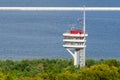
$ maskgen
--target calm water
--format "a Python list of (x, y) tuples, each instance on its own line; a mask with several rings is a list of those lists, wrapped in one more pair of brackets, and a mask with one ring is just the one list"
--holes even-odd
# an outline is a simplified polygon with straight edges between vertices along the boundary
[[(76, 11), (61, 11), (63, 12), (57, 11), (50, 11), (52, 12), (46, 11), (0, 11), (0, 59), (13, 59), (17, 60), (18, 59), (25, 59), (46, 58), (72, 58), (70, 54), (62, 47), (62, 34), (70, 29), (70, 24), (75, 24), (77, 23), (77, 19), (82, 17), (82, 12)], [(120, 32), (120, 12), (87, 12), (86, 16), (87, 34), (88, 32), (89, 36), (87, 39), (87, 49), (86, 54), (87, 58), (101, 59), (102, 58), (115, 58), (120, 59), (120, 36), (119, 38)], [(21, 0), (0, 0), (0, 6), (82, 6), (78, 4), (80, 3), (83, 4), (83, 1), (77, 0), (72, 0), (64, 1), (66, 0), (58, 1), (54, 0), (50, 2), (51, 1), (45, 0), (25, 0), (24, 2)], [(119, 6), (120, 2), (116, 2), (119, 0), (101, 0), (101, 3), (97, 3), (98, 0), (91, 0), (91, 2), (87, 1), (86, 0), (86, 4), (89, 6), (95, 5), (93, 6)], [(76, 25), (77, 28), (80, 28), (81, 26)]]

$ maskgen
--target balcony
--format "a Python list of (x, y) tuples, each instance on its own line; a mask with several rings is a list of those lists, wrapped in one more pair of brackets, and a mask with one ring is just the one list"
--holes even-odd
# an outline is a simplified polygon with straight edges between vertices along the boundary
[(87, 41), (82, 39), (82, 40), (77, 39), (79, 40), (75, 39), (63, 39), (63, 42), (85, 42)]
[(64, 44), (63, 47), (68, 48), (77, 48), (75, 49), (85, 48), (87, 46), (85, 45), (76, 45)]
[(70, 37), (87, 37), (89, 35), (87, 34), (76, 34), (64, 33), (63, 36)]

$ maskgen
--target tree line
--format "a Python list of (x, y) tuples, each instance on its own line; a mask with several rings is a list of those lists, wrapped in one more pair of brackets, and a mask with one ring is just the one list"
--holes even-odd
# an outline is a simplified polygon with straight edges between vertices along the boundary
[(89, 59), (86, 60), (86, 67), (82, 68), (77, 68), (73, 66), (73, 60), (71, 59), (35, 59), (33, 60), (21, 60), (17, 61), (9, 60), (0, 60), (0, 80), (120, 80), (120, 61), (115, 59), (109, 59), (105, 60), (103, 59), (99, 60)]

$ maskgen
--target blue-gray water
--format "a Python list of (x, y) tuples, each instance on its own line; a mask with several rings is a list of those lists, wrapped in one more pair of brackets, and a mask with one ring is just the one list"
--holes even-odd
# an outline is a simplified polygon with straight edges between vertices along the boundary
[[(77, 23), (77, 19), (82, 17), (82, 12), (78, 11), (0, 11), (0, 59), (25, 59), (46, 58), (72, 58), (70, 54), (62, 47), (62, 34), (70, 29), (70, 24), (75, 24)], [(115, 58), (120, 59), (120, 36), (119, 38), (120, 32), (120, 12), (114, 12), (110, 11), (112, 12), (86, 12), (86, 18), (87, 32), (89, 35), (87, 39), (87, 46), (86, 57), (89, 58), (99, 59), (104, 58)], [(50, 2), (49, 0), (24, 0), (26, 1), (18, 0), (0, 0), (0, 6), (80, 6), (84, 3), (79, 0), (70, 0), (64, 1), (66, 0), (59, 0), (61, 1), (54, 0)], [(86, 1), (87, 6), (119, 6), (120, 4), (118, 0), (108, 0), (104, 1), (102, 0), (99, 4), (97, 1), (99, 0), (91, 0), (91, 2), (87, 0)], [(79, 28), (78, 24), (76, 27)]]

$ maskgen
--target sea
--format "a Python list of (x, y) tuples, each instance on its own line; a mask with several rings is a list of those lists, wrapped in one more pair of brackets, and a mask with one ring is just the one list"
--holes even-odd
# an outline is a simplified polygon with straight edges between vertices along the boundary
[[(78, 23), (77, 19), (82, 19), (83, 15), (83, 11), (0, 11), (0, 59), (3, 60), (9, 59), (12, 60), (31, 59), (35, 59), (50, 58), (54, 59), (58, 58), (63, 59), (71, 59), (72, 57), (66, 50), (63, 46), (63, 41), (62, 43), (63, 38), (62, 34), (69, 31), (73, 25), (78, 29), (80, 29), (83, 27)], [(105, 59), (114, 58), (120, 60), (120, 11), (86, 11), (86, 32), (87, 32), (89, 36), (87, 37), (86, 58), (99, 59)], [(93, 7), (120, 7), (120, 1), (116, 0), (0, 0), (0, 7), (80, 7), (85, 4), (86, 6)]]

